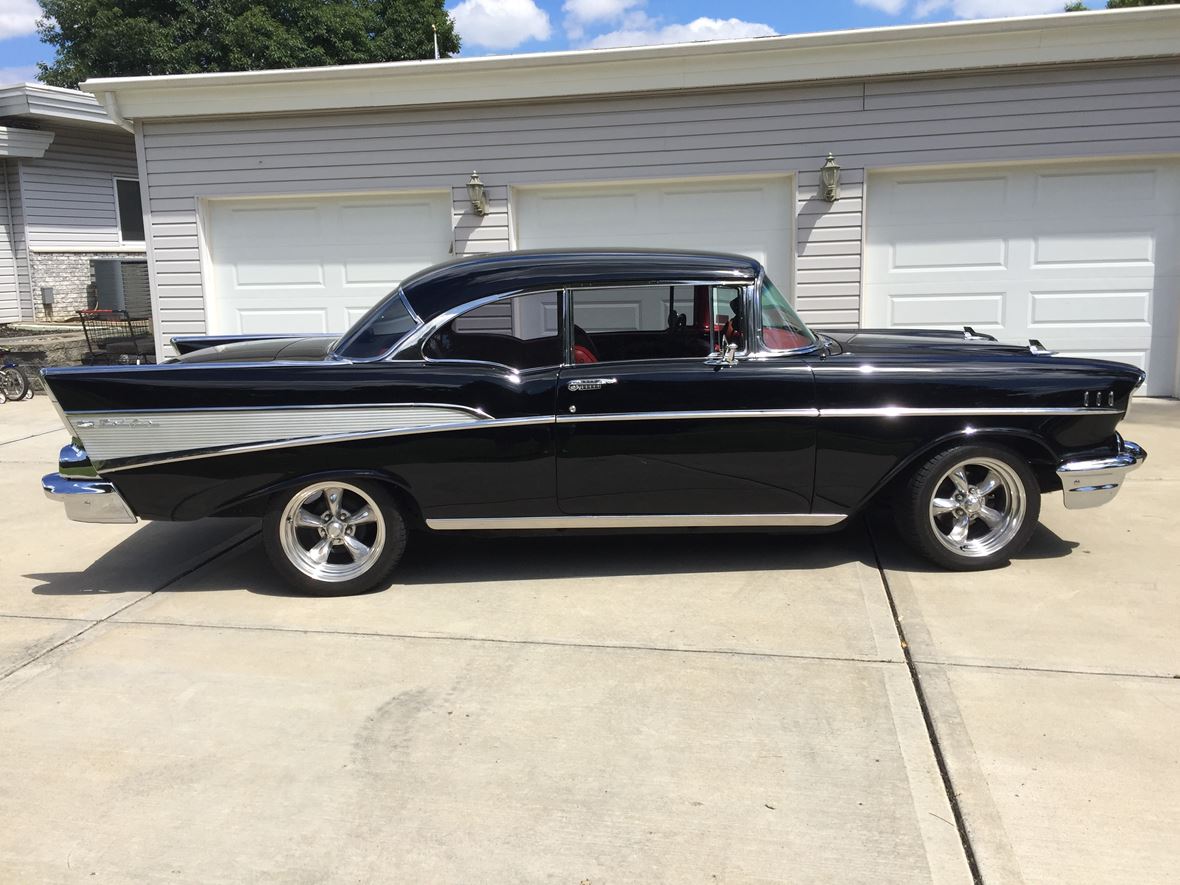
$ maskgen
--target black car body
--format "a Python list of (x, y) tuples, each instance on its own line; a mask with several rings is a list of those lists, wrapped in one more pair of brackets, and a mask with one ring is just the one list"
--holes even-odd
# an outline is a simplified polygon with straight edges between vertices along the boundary
[[(453, 261), (410, 277), (343, 336), (177, 338), (178, 358), (162, 365), (45, 370), (46, 382), (75, 439), (43, 486), (75, 519), (114, 522), (252, 514), (267, 517), (280, 537), (268, 547), (288, 576), (312, 592), (355, 592), (381, 582), (394, 567), (373, 557), (373, 543), (399, 548), (406, 524), (441, 530), (781, 526), (837, 527), (884, 491), (902, 503), (919, 549), (951, 568), (991, 566), (1019, 549), (1035, 523), (1041, 491), (1063, 490), (1068, 507), (1090, 507), (1109, 500), (1145, 453), (1115, 432), (1144, 373), (1126, 364), (1053, 356), (1035, 343), (1019, 347), (966, 331), (843, 330), (817, 334), (801, 323), (756, 260), (694, 251), (513, 252)], [(366, 569), (350, 570), (363, 545), (371, 551)], [(1001, 531), (993, 525), (1000, 511), (1010, 517)]]

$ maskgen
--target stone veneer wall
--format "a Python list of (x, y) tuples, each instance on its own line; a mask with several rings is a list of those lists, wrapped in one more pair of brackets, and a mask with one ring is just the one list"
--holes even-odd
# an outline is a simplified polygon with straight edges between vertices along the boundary
[[(32, 292), (36, 321), (60, 321), (72, 319), (76, 316), (75, 311), (93, 307), (95, 293), (91, 259), (144, 258), (144, 252), (103, 252), (83, 253), (35, 252), (30, 255), (32, 270)], [(49, 307), (42, 303), (41, 287), (52, 287), (55, 291), (55, 303)]]

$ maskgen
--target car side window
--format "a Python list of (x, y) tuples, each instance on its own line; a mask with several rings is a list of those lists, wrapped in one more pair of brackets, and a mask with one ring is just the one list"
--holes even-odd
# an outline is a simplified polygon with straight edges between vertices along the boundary
[(504, 299), (470, 310), (440, 328), (423, 346), (423, 355), (429, 360), (456, 360), (494, 363), (518, 370), (555, 366), (561, 362), (561, 340), (559, 318), (560, 292), (545, 292), (528, 294)]
[(743, 288), (734, 286), (687, 285), (651, 285), (573, 289), (571, 295), (573, 329), (572, 362), (587, 363), (633, 360), (691, 358), (703, 359), (721, 350), (726, 343), (737, 343), (740, 351), (745, 345), (745, 321), (743, 308)]

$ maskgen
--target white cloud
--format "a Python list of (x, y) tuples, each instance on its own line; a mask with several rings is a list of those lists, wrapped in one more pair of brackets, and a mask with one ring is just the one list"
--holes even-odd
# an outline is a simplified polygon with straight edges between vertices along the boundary
[(561, 8), (565, 15), (563, 24), (567, 34), (573, 41), (582, 38), (588, 25), (606, 22), (615, 22), (637, 18), (646, 21), (646, 14), (636, 8), (644, 5), (647, 0), (565, 0)]
[(42, 11), (36, 0), (0, 0), (0, 39), (29, 35), (35, 32), (35, 26), (38, 19), (42, 16)]
[(955, 17), (966, 19), (995, 18), (1063, 12), (1064, 4), (1063, 0), (923, 0), (916, 5), (914, 13), (915, 18), (924, 18), (934, 13), (949, 9)]
[(533, 0), (464, 0), (449, 11), (455, 22), (464, 46), (479, 46), (496, 50), (513, 49), (530, 40), (547, 40), (551, 34), (551, 25), (547, 13), (538, 7)]
[(35, 82), (38, 70), (34, 64), (28, 66), (0, 67), (0, 86), (16, 84), (26, 82)]
[(617, 20), (627, 11), (643, 4), (645, 0), (565, 0), (562, 6), (562, 10), (567, 16), (583, 23)]
[(890, 15), (899, 15), (906, 6), (907, 0), (854, 0), (857, 5), (871, 8)]
[(702, 17), (686, 24), (672, 24), (660, 27), (652, 20), (648, 19), (645, 27), (627, 27), (595, 37), (587, 45), (591, 48), (604, 48), (759, 37), (776, 35), (774, 29), (765, 24), (745, 21), (736, 18), (716, 19)]

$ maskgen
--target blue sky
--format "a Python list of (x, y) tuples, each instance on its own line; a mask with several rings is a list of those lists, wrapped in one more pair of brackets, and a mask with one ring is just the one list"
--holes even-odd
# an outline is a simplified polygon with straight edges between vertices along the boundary
[[(631, 45), (784, 34), (926, 22), (1060, 12), (1064, 0), (448, 0), (447, 6), (456, 19), (464, 46), (462, 56)], [(35, 77), (35, 62), (51, 60), (52, 50), (39, 42), (32, 27), (40, 11), (35, 0), (0, 0), (0, 84)]]

